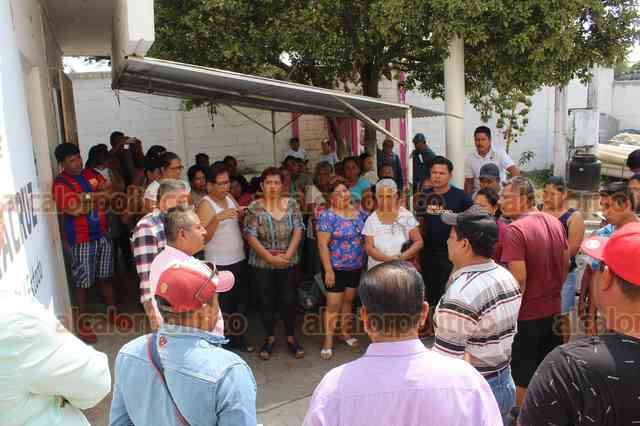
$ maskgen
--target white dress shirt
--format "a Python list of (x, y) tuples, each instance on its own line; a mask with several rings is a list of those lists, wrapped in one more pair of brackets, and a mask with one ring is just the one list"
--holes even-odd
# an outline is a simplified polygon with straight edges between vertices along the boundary
[(465, 160), (464, 170), (465, 178), (468, 179), (474, 178), (474, 187), (473, 192), (480, 190), (479, 181), (479, 176), (481, 167), (486, 164), (491, 163), (496, 164), (500, 172), (500, 178), (502, 182), (505, 182), (507, 177), (507, 169), (515, 165), (514, 161), (512, 159), (503, 149), (492, 146), (491, 150), (483, 157), (478, 154), (477, 150), (475, 150), (468, 155)]

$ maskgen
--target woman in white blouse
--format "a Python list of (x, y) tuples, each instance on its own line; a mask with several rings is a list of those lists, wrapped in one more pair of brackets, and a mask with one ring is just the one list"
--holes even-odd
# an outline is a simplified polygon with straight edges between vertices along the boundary
[[(207, 188), (207, 195), (203, 197), (197, 208), (197, 213), (206, 230), (204, 251), (206, 261), (211, 262), (220, 270), (226, 270), (232, 272), (235, 278), (235, 284), (232, 290), (219, 295), (220, 308), (227, 318), (225, 328), (229, 333), (230, 347), (247, 352), (253, 352), (254, 347), (246, 343), (244, 336), (247, 306), (248, 302), (248, 274), (243, 239), (239, 222), (242, 210), (230, 194), (230, 179), (228, 170), (224, 164), (215, 164), (206, 172)], [(238, 330), (234, 329), (233, 324), (238, 325)]]
[(397, 184), (391, 179), (382, 179), (376, 185), (377, 209), (370, 215), (365, 224), (363, 231), (365, 238), (365, 249), (368, 255), (368, 269), (386, 261), (399, 260), (410, 261), (417, 255), (423, 246), (423, 241), (419, 229), (419, 224), (411, 212), (400, 206)]

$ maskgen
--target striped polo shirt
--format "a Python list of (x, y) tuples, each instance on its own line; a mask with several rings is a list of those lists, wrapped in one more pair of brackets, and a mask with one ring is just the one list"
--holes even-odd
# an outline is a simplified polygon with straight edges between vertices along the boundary
[(434, 318), (436, 332), (434, 350), (453, 357), (464, 358), (465, 353), (469, 355), (469, 361), (483, 376), (490, 377), (510, 364), (512, 343), (517, 330), (517, 321), (522, 298), (518, 283), (509, 271), (490, 259), (486, 263), (471, 265), (459, 269), (452, 274), (447, 290), (437, 306)]

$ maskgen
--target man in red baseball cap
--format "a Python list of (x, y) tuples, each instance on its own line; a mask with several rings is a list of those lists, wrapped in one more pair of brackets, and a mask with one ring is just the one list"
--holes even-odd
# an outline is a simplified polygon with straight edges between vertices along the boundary
[(539, 367), (529, 387), (519, 420), (520, 425), (554, 424), (559, 425), (586, 423), (601, 425), (613, 425), (632, 424), (639, 422), (638, 400), (640, 393), (640, 261), (640, 223), (629, 223), (608, 238), (594, 237), (584, 240), (581, 249), (598, 262), (594, 279), (593, 297), (601, 314), (606, 332), (599, 336), (583, 338), (558, 347), (550, 353)]
[(173, 263), (160, 274), (155, 296), (157, 304), (164, 321), (158, 332), (151, 335), (142, 336), (123, 346), (116, 359), (114, 393), (110, 415), (110, 424), (152, 424), (161, 426), (195, 424), (211, 424), (256, 425), (256, 383), (250, 368), (239, 356), (221, 347), (226, 342), (224, 337), (210, 332), (217, 321), (219, 314), (218, 293), (229, 291), (234, 285), (233, 273), (211, 269), (200, 261), (184, 260)]

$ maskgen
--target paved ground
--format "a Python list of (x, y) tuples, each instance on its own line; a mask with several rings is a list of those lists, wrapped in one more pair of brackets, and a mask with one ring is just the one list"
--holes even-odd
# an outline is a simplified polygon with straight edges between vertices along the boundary
[[(306, 350), (306, 358), (299, 360), (294, 359), (287, 351), (281, 325), (277, 332), (280, 337), (271, 359), (265, 362), (259, 359), (257, 354), (240, 354), (252, 369), (258, 386), (257, 397), (257, 409), (259, 422), (265, 425), (300, 425), (306, 412), (310, 398), (316, 386), (326, 372), (332, 368), (356, 358), (363, 353), (364, 349), (354, 350), (342, 343), (336, 345), (333, 359), (329, 361), (321, 360), (319, 354), (323, 337), (319, 335), (299, 334), (301, 343)], [(122, 345), (141, 334), (144, 327), (140, 324), (137, 331), (125, 335), (112, 333), (99, 337), (99, 342), (93, 346), (98, 350), (108, 354), (112, 373), (117, 352)], [(108, 413), (111, 401), (111, 394), (97, 406), (85, 412), (92, 426), (104, 426), (108, 424)], [(136, 289), (120, 289), (120, 294), (124, 294), (123, 299), (131, 301), (122, 308), (125, 312), (142, 314), (136, 301)], [(264, 338), (257, 319), (253, 315), (250, 319), (249, 339), (257, 345)], [(361, 340), (363, 348), (369, 342), (364, 336)], [(302, 325), (303, 319), (301, 315), (298, 322)], [(123, 283), (131, 282), (128, 278)], [(95, 310), (100, 310), (97, 304)]]
[[(361, 352), (352, 350), (344, 344), (337, 345), (332, 361), (322, 361), (319, 356), (321, 337), (313, 336), (305, 336), (300, 339), (306, 351), (306, 358), (299, 360), (294, 359), (287, 351), (283, 338), (279, 341), (270, 360), (265, 362), (259, 359), (256, 354), (240, 354), (252, 369), (258, 386), (257, 397), (257, 409), (259, 421), (265, 425), (300, 425), (305, 415), (310, 397), (315, 387), (327, 371), (336, 366), (349, 361), (359, 356)], [(135, 336), (110, 335), (101, 337), (94, 347), (98, 350), (108, 354), (112, 373), (116, 354), (120, 347)], [(97, 406), (85, 412), (92, 425), (103, 426), (108, 424), (108, 412), (111, 400), (110, 395)], [(257, 327), (252, 327), (251, 334), (255, 335)]]

